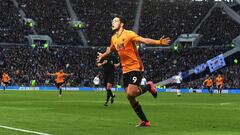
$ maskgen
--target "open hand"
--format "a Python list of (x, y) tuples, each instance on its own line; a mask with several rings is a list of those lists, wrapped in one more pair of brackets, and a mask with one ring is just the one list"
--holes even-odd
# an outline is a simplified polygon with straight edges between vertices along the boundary
[(164, 38), (166, 37), (164, 36), (163, 35), (160, 39), (160, 44), (165, 45), (169, 45), (169, 44), (171, 41), (169, 37)]
[(101, 61), (103, 54), (99, 52), (98, 51), (98, 55), (96, 61), (99, 63)]

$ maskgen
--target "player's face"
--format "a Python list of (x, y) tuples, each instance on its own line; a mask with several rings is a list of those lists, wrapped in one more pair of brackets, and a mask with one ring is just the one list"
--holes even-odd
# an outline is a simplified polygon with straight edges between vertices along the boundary
[(120, 18), (116, 17), (112, 20), (112, 30), (115, 31), (119, 30), (122, 25), (121, 20), (120, 22)]

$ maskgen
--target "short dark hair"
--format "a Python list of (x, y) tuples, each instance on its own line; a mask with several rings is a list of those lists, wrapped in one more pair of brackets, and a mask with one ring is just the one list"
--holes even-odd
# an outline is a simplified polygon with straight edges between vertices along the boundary
[(122, 15), (116, 14), (114, 14), (114, 18), (116, 18), (116, 17), (120, 19), (121, 23), (124, 23), (125, 25), (125, 19)]

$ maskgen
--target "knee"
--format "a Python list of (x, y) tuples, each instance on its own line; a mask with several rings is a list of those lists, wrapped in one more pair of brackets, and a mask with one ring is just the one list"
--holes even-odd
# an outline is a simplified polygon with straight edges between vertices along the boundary
[(134, 96), (130, 94), (128, 95), (127, 93), (127, 98), (132, 107), (134, 106), (137, 101), (136, 102), (135, 96)]
[(131, 99), (135, 97), (134, 93), (130, 90), (127, 90), (126, 94), (128, 99)]

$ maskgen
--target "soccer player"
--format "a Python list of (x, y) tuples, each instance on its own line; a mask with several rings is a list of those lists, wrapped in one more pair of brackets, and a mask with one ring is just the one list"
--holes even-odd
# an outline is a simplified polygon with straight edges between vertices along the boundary
[(177, 89), (176, 91), (177, 95), (177, 96), (181, 96), (181, 87), (182, 77), (181, 73), (182, 72), (178, 73), (178, 75), (173, 76), (174, 82), (176, 83)]
[(139, 55), (136, 45), (137, 41), (145, 44), (158, 45), (167, 45), (170, 43), (170, 39), (162, 37), (158, 40), (151, 39), (149, 38), (145, 38), (138, 35), (134, 32), (129, 30), (124, 29), (124, 21), (122, 17), (120, 16), (116, 16), (112, 21), (112, 29), (115, 34), (112, 36), (110, 48), (109, 48), (103, 53), (98, 52), (98, 57), (97, 61), (99, 61), (103, 58), (108, 55), (115, 50), (117, 51), (120, 58), (123, 74), (123, 83), (127, 97), (132, 107), (140, 119), (141, 120), (137, 127), (142, 126), (150, 126), (150, 123), (144, 113), (140, 104), (135, 98), (143, 94), (147, 91), (149, 91), (153, 96), (155, 99), (157, 96), (157, 92), (153, 83), (153, 82), (149, 81), (146, 86), (139, 86), (143, 75), (144, 67)]
[(35, 90), (36, 85), (36, 81), (34, 77), (30, 82), (30, 85), (33, 90)]
[(112, 92), (111, 88), (113, 87), (114, 83), (114, 73), (116, 69), (120, 64), (119, 64), (117, 59), (113, 54), (112, 56), (111, 54), (107, 56), (100, 61), (97, 65), (98, 67), (102, 66), (103, 67), (103, 71), (104, 85), (106, 89), (107, 94), (105, 104), (104, 102), (104, 106), (108, 106), (109, 99), (111, 98), (111, 105), (114, 101), (115, 96)]
[(64, 72), (62, 69), (57, 72), (55, 73), (47, 73), (47, 75), (54, 76), (56, 76), (55, 83), (56, 86), (59, 91), (59, 95), (57, 95), (61, 97), (62, 95), (62, 86), (64, 82), (64, 77), (67, 76), (73, 75), (73, 73), (69, 74), (65, 73)]
[(206, 86), (208, 90), (211, 95), (212, 96), (213, 96), (213, 92), (212, 88), (213, 86), (213, 82), (210, 76), (208, 75), (207, 74), (207, 79), (204, 80), (203, 85), (204, 86)]
[(8, 86), (10, 78), (8, 74), (5, 72), (4, 71), (2, 75), (1, 84), (2, 84), (4, 93), (6, 92), (6, 87)]
[(215, 80), (216, 86), (218, 90), (218, 94), (222, 94), (222, 90), (224, 79), (219, 73)]
[(93, 82), (97, 92), (99, 91), (100, 81), (100, 73), (99, 73), (94, 77)]
[(147, 81), (145, 77), (143, 75), (140, 85), (143, 86), (147, 84)]

